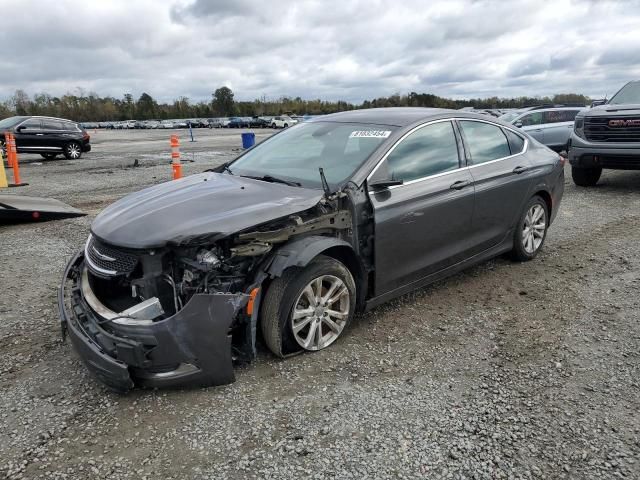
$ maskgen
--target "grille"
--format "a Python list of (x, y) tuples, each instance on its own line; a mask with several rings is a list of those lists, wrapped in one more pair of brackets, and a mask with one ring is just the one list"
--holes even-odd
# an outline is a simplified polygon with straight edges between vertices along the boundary
[[(640, 143), (640, 116), (634, 116), (598, 117), (585, 117), (584, 130), (585, 136), (589, 141), (602, 142), (608, 142), (612, 143), (617, 142), (623, 143), (636, 142)], [(635, 121), (629, 125), (624, 125), (624, 121)], [(614, 121), (618, 124), (612, 127), (609, 121)]]
[(95, 238), (91, 236), (87, 244), (85, 252), (88, 260), (88, 265), (92, 272), (102, 276), (108, 275), (112, 276), (130, 274), (135, 268), (138, 262), (138, 257), (131, 253), (122, 251), (106, 245)]

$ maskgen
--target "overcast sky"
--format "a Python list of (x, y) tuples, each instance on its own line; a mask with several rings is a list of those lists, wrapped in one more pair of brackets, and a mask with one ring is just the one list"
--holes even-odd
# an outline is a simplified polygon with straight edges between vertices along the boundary
[(138, 96), (144, 91), (163, 102), (185, 95), (196, 101), (210, 98), (211, 92), (223, 84), (231, 87), (237, 99), (272, 98), (284, 95), (350, 101), (415, 91), (456, 98), (552, 94), (572, 91), (598, 97), (615, 92), (627, 80), (640, 78), (640, 1), (578, 1), (560, 0), (484, 1), (462, 0), (431, 1), (321, 0), (312, 1), (238, 0), (120, 0), (98, 1), (0, 0), (2, 10), (0, 80), (0, 97), (5, 98), (21, 87), (30, 94), (43, 91), (58, 95), (78, 88), (120, 98), (126, 91)]

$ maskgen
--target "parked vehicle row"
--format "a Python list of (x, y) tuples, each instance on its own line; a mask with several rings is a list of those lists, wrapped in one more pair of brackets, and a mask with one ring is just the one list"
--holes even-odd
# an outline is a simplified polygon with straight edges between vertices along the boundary
[(109, 129), (134, 129), (193, 128), (286, 128), (300, 122), (310, 118), (310, 116), (302, 117), (284, 115), (275, 117), (267, 116), (239, 117), (201, 118), (181, 119), (157, 120), (147, 120), (141, 121), (135, 120), (131, 120), (112, 122), (85, 122), (81, 124), (84, 129), (96, 129), (100, 128)]

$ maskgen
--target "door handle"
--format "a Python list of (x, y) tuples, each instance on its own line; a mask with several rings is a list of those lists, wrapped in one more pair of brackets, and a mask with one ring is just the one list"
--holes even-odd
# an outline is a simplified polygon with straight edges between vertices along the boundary
[(518, 174), (520, 174), (528, 170), (528, 167), (520, 166), (518, 166), (514, 168), (512, 172)]
[(471, 183), (470, 181), (457, 181), (450, 186), (450, 189), (456, 190), (460, 190), (472, 184)]

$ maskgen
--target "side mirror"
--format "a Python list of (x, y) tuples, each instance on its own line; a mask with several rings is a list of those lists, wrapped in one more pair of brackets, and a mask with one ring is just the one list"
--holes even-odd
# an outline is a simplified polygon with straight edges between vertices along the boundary
[(391, 186), (402, 185), (404, 180), (393, 178), (389, 171), (386, 159), (377, 169), (368, 181), (368, 186), (375, 190), (380, 190)]
[(518, 121), (514, 123), (514, 126), (518, 128), (522, 128), (523, 127), (523, 123), (520, 121)]

